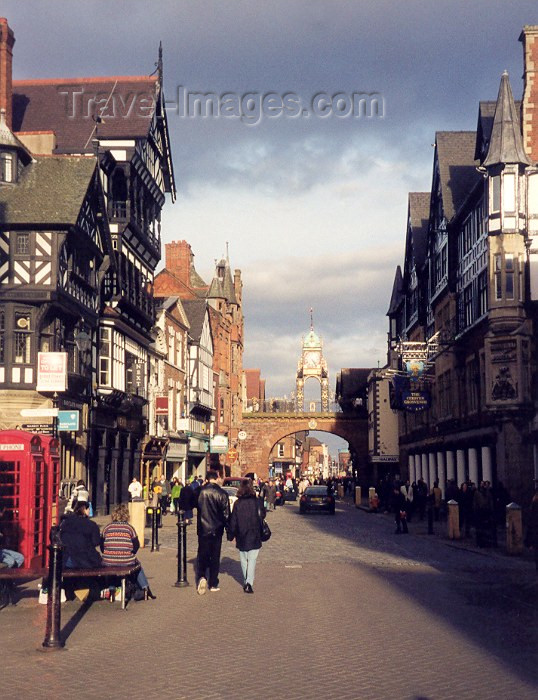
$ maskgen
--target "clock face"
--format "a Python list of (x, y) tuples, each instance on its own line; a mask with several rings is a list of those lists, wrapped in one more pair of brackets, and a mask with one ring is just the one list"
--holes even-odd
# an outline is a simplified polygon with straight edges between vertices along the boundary
[(320, 351), (309, 351), (304, 353), (304, 366), (307, 368), (315, 368), (319, 365), (320, 359)]

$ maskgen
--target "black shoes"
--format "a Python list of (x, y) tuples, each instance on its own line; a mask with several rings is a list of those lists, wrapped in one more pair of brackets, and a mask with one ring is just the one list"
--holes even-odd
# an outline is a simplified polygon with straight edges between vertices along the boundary
[(150, 588), (149, 587), (145, 589), (145, 596), (146, 600), (149, 599), (156, 599), (156, 597), (152, 592)]
[(254, 592), (252, 587), (251, 584), (248, 583), (243, 586), (243, 589), (245, 593), (253, 594)]

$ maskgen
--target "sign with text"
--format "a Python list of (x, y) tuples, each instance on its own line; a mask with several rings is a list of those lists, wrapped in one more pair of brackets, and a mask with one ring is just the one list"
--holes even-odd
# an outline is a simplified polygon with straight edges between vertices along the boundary
[(57, 425), (58, 431), (66, 431), (70, 432), (79, 430), (79, 410), (72, 411), (68, 411), (58, 410), (58, 423)]
[(38, 352), (37, 380), (36, 390), (39, 392), (64, 392), (67, 388), (67, 352)]
[(210, 452), (218, 454), (226, 454), (228, 451), (228, 437), (224, 435), (215, 435), (210, 438)]

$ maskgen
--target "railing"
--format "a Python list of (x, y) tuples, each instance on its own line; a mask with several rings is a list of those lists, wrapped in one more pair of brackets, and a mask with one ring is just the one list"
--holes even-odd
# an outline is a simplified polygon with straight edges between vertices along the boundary
[(338, 413), (343, 411), (337, 402), (331, 402), (327, 411), (323, 410), (321, 401), (305, 401), (303, 410), (298, 409), (294, 400), (278, 399), (271, 399), (260, 401), (254, 399), (247, 401), (246, 407), (243, 408), (243, 413), (278, 413), (311, 414), (318, 414), (326, 412), (331, 413)]
[(203, 434), (207, 433), (206, 424), (204, 421), (197, 420), (192, 418), (183, 418), (177, 421), (177, 430), (182, 431), (189, 433)]

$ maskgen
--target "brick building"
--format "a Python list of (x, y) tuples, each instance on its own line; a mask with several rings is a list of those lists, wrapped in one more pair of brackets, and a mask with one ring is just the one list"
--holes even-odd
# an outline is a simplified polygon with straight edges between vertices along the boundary
[[(183, 300), (204, 300), (209, 312), (213, 345), (214, 401), (211, 432), (216, 444), (237, 448), (239, 427), (241, 419), (243, 391), (242, 384), (243, 326), (241, 273), (237, 269), (232, 276), (228, 258), (222, 259), (216, 264), (215, 274), (210, 284), (205, 283), (194, 267), (194, 257), (190, 244), (185, 241), (176, 241), (165, 245), (165, 268), (155, 277), (155, 294), (161, 296), (176, 295)], [(238, 465), (228, 464), (224, 447), (212, 452), (211, 463), (229, 473)]]

